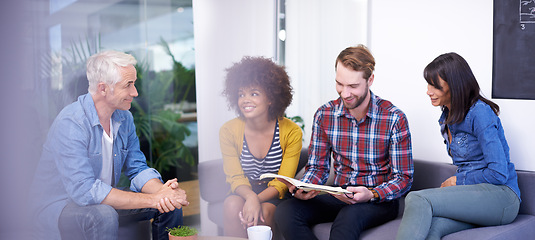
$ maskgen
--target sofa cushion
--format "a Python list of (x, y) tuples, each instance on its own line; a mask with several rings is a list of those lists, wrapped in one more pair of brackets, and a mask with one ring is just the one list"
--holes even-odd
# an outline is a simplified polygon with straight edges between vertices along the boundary
[[(365, 231), (361, 234), (361, 240), (384, 240), (395, 239), (399, 225), (401, 221), (401, 217), (396, 219), (388, 222), (382, 225), (369, 229)], [(324, 223), (318, 224), (313, 227), (313, 231), (316, 236), (320, 239), (329, 239), (330, 233), (330, 229), (332, 225), (332, 221), (328, 223)]]
[(362, 233), (360, 240), (375, 240), (379, 239), (384, 240), (390, 240), (388, 239), (394, 240), (396, 237), (397, 231), (399, 227), (401, 221), (401, 217), (398, 217), (398, 218), (388, 222), (382, 225), (369, 229)]
[(476, 228), (465, 230), (447, 235), (442, 238), (442, 240), (464, 240), (468, 239), (489, 240), (529, 239), (533, 239), (535, 235), (535, 216), (529, 215), (518, 215), (514, 222), (510, 224), (498, 226), (488, 227), (484, 227)]
[(330, 231), (332, 224), (332, 222), (327, 222), (329, 223), (322, 223), (314, 225), (312, 229), (313, 231), (313, 232), (318, 239), (329, 239), (330, 235)]

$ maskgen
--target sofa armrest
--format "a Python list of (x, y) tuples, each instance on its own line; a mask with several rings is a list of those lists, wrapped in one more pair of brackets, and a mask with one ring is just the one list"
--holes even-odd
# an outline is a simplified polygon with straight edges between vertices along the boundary
[(223, 202), (227, 195), (230, 190), (230, 185), (226, 181), (226, 177), (223, 170), (223, 159), (215, 159), (213, 160), (199, 162), (198, 168), (199, 176), (199, 187), (201, 198), (208, 202)]
[(520, 205), (519, 214), (526, 214), (535, 215), (535, 188), (532, 186), (535, 181), (535, 171), (527, 171), (517, 170), (518, 182), (521, 194), (522, 201)]

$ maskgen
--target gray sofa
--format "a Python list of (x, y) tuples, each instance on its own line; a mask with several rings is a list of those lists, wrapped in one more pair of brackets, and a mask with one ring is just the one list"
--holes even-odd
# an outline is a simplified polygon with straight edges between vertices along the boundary
[[(517, 171), (522, 198), (519, 215), (513, 223), (507, 225), (491, 227), (483, 227), (472, 229), (462, 231), (448, 235), (442, 238), (444, 240), (490, 239), (494, 240), (509, 239), (535, 239), (535, 172), (527, 171)], [(229, 186), (226, 182), (221, 159), (216, 159), (199, 163), (199, 181), (201, 198), (208, 202), (208, 218), (217, 225), (220, 236), (222, 234), (223, 220), (223, 202), (229, 190)], [(427, 161), (415, 159), (414, 164), (415, 171), (413, 185), (410, 191), (428, 188), (439, 187), (443, 181), (454, 174), (456, 167), (450, 164)], [(362, 234), (361, 239), (368, 240), (379, 240), (394, 239), (402, 217), (403, 211), (403, 200), (402, 198), (398, 218), (382, 225), (368, 230)], [(331, 225), (331, 223), (323, 223), (314, 226), (313, 230), (316, 236), (320, 239), (328, 239)], [(302, 173), (308, 157), (306, 150), (303, 149), (298, 169), (297, 179)]]

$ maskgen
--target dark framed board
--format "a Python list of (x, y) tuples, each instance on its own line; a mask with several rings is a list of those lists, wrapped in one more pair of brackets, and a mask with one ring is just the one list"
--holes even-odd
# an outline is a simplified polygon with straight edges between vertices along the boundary
[(492, 98), (517, 99), (535, 99), (535, 0), (494, 0), (493, 45), (492, 93)]

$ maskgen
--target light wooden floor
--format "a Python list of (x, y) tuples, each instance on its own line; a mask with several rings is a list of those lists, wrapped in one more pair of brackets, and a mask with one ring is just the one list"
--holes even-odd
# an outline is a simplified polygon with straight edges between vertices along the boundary
[(191, 203), (187, 206), (183, 207), (183, 216), (187, 216), (196, 215), (200, 214), (200, 204), (199, 181), (197, 180), (193, 180), (189, 181), (179, 182), (179, 187), (185, 190), (187, 195), (187, 200)]

